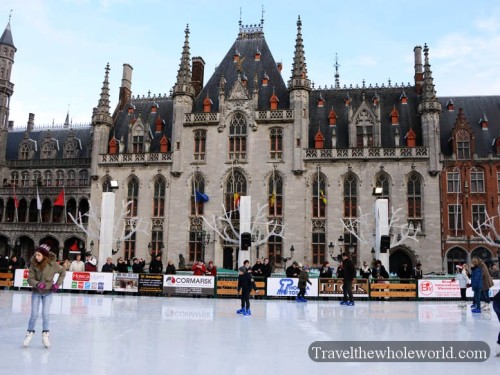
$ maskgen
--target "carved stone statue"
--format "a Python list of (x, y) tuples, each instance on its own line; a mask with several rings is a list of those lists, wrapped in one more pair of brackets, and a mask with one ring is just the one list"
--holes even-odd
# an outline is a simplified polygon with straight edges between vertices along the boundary
[(181, 254), (179, 254), (179, 258), (178, 269), (180, 270), (184, 270), (185, 268), (185, 259), (183, 255)]

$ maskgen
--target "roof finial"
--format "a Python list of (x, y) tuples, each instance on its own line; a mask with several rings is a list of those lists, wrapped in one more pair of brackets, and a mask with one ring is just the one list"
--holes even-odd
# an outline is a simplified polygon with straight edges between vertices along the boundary
[(265, 24), (264, 23), (264, 13), (265, 13), (264, 9), (264, 5), (262, 5), (262, 12), (261, 21), (261, 25)]
[(13, 11), (11, 8), (9, 15), (9, 24), (11, 20), (11, 16)]
[(242, 7), (240, 7), (240, 11), (239, 22), (240, 29), (242, 25)]
[(335, 65), (334, 65), (336, 73), (335, 74), (335, 88), (338, 89), (340, 88), (339, 75), (339, 69), (340, 65), (338, 62), (338, 56), (336, 52), (335, 57)]

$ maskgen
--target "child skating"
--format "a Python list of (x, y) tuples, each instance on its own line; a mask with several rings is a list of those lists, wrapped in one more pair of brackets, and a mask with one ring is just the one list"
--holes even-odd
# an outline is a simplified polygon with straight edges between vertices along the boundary
[(237, 310), (237, 314), (241, 314), (245, 316), (251, 316), (250, 304), (249, 300), (252, 289), (254, 289), (257, 295), (258, 293), (253, 277), (249, 271), (249, 261), (245, 260), (242, 267), (240, 267), (239, 271), (237, 293), (239, 294), (241, 290), (241, 309)]
[(299, 268), (300, 270), (298, 283), (299, 293), (297, 294), (296, 301), (299, 302), (308, 302), (305, 298), (306, 288), (308, 282), (311, 286), (313, 284), (312, 283), (309, 279), (308, 271), (309, 271), (308, 267), (306, 266), (302, 267), (302, 264), (299, 263)]
[[(42, 305), (42, 340), (43, 344), (46, 348), (50, 348), (49, 333), (49, 311), (53, 292), (57, 292), (64, 281), (66, 270), (55, 261), (55, 254), (51, 253), (49, 246), (43, 244), (36, 248), (35, 253), (31, 260), (31, 265), (29, 271), (28, 284), (32, 287), (31, 314), (28, 325), (28, 330), (23, 344), (26, 348), (30, 343), (35, 332), (35, 325), (38, 317), (40, 304)], [(57, 282), (53, 283), (55, 274), (59, 274)]]

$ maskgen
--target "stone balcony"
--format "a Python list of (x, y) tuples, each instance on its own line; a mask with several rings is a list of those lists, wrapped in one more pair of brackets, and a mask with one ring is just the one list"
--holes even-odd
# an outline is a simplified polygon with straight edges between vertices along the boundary
[(316, 149), (306, 149), (304, 161), (313, 161), (322, 160), (326, 161), (343, 160), (352, 160), (395, 159), (427, 159), (429, 156), (428, 148), (422, 147), (411, 148), (405, 147), (382, 148), (379, 147), (375, 148), (352, 148)]
[(168, 163), (169, 165), (172, 161), (172, 153), (171, 152), (167, 153), (137, 153), (115, 154), (103, 154), (99, 155), (100, 160), (99, 165), (122, 165), (127, 164), (131, 165), (136, 164), (141, 164), (145, 165), (154, 164), (163, 164)]

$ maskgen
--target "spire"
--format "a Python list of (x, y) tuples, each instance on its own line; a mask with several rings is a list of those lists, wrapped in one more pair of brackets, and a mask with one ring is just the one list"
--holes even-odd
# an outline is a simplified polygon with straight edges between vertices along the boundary
[(110, 67), (108, 62), (105, 69), (105, 77), (103, 83), (100, 96), (97, 107), (95, 107), (93, 112), (92, 121), (93, 125), (99, 125), (103, 124), (106, 125), (111, 126), (112, 120), (110, 113), (109, 88), (109, 79), (108, 81)]
[(441, 105), (437, 98), (432, 76), (432, 71), (430, 70), (429, 57), (429, 49), (426, 43), (424, 46), (424, 57), (425, 55), (424, 64), (424, 79), (422, 97), (422, 103), (427, 110), (436, 111), (441, 112)]
[(336, 52), (335, 57), (335, 66), (334, 64), (335, 70), (335, 87), (336, 89), (340, 89), (339, 74), (339, 70), (337, 69), (341, 66), (340, 65), (338, 62), (338, 57)]
[(8, 45), (12, 47), (17, 51), (13, 41), (11, 29), (10, 24), (10, 20), (11, 16), (9, 14), (9, 21), (1, 37), (0, 38), (0, 45)]
[(185, 40), (181, 57), (181, 61), (180, 63), (173, 95), (188, 95), (194, 98), (194, 89), (191, 82), (191, 75), (189, 38), (189, 25), (187, 25), (185, 31)]
[(64, 128), (68, 128), (70, 126), (69, 113), (69, 107), (67, 113), (66, 118), (64, 124)]
[(292, 75), (291, 79), (288, 83), (289, 89), (302, 88), (310, 91), (310, 81), (307, 77), (307, 69), (305, 59), (304, 49), (302, 35), (301, 31), (302, 25), (301, 19), (299, 15), (297, 23), (297, 33), (294, 56), (292, 70)]

